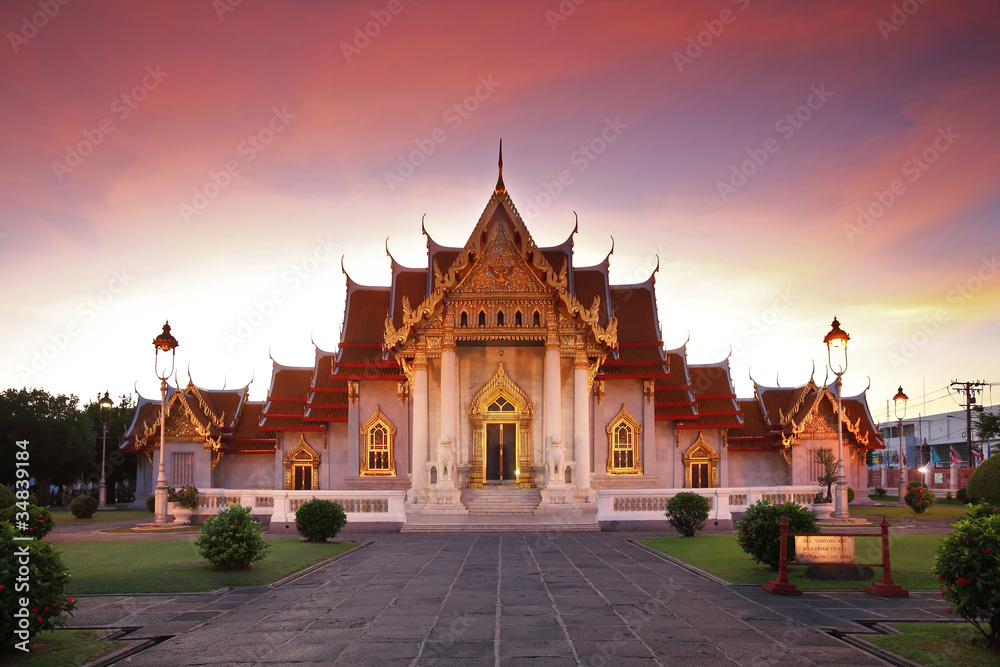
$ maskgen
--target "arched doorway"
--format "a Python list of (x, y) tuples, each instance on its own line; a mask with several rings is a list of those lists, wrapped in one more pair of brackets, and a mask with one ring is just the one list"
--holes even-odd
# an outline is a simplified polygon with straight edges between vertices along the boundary
[(706, 441), (701, 432), (699, 432), (697, 439), (686, 451), (682, 458), (685, 471), (685, 488), (715, 488), (719, 486), (718, 475), (719, 456), (715, 449)]
[(472, 428), (472, 448), (469, 488), (480, 488), (486, 483), (515, 483), (522, 488), (534, 487), (531, 466), (531, 449), (530, 436), (533, 408), (533, 404), (524, 393), (506, 374), (504, 367), (501, 362), (494, 377), (469, 402), (469, 415)]

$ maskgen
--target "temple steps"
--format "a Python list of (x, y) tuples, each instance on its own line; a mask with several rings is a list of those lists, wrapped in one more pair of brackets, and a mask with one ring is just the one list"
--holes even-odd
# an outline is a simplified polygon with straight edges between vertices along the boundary
[(463, 489), (461, 497), (462, 502), (471, 514), (508, 515), (515, 514), (532, 515), (541, 501), (541, 496), (539, 490), (534, 488), (522, 489), (516, 486), (498, 484), (500, 485), (486, 485), (480, 489)]
[(444, 533), (448, 532), (531, 533), (593, 532), (600, 532), (600, 526), (595, 522), (583, 523), (553, 522), (549, 520), (535, 523), (523, 522), (499, 522), (485, 523), (477, 522), (474, 517), (463, 517), (459, 519), (453, 519), (449, 522), (421, 523), (408, 521), (400, 530), (405, 533)]

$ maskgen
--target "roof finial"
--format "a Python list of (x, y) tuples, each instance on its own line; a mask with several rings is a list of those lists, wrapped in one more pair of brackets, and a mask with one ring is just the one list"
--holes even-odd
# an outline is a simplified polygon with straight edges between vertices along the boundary
[(502, 170), (503, 166), (502, 155), (502, 137), (500, 140), (499, 155), (498, 166), (499, 172), (498, 179), (495, 190), (497, 194), (505, 194), (505, 186), (502, 177)]

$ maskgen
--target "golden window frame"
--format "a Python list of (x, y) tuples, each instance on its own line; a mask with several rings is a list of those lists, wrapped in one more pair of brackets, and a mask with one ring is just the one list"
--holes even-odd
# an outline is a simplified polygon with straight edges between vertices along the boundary
[(719, 488), (718, 472), (720, 456), (704, 437), (703, 432), (699, 431), (697, 438), (682, 456), (682, 460), (685, 473), (684, 488), (692, 488), (692, 464), (709, 463), (709, 488)]
[[(397, 430), (393, 423), (382, 413), (378, 405), (376, 410), (361, 428), (360, 436), (363, 444), (362, 448), (359, 474), (363, 477), (396, 477), (396, 467), (394, 453), (395, 437)], [(373, 450), (373, 442), (379, 429), (384, 430), (385, 444), (378, 447), (380, 451), (385, 451), (388, 455), (388, 468), (369, 468), (369, 455)]]
[(311, 477), (311, 490), (319, 490), (319, 466), (321, 458), (319, 453), (309, 445), (304, 436), (300, 435), (299, 442), (284, 455), (284, 490), (294, 490), (294, 468), (299, 465), (312, 466)]
[[(628, 411), (623, 403), (620, 411), (609, 423), (606, 428), (608, 439), (608, 448), (606, 469), (608, 475), (642, 475), (643, 473), (640, 449), (642, 426)], [(615, 450), (620, 451), (632, 451), (632, 466), (614, 466)], [(631, 438), (631, 443), (624, 447), (620, 443), (616, 443), (616, 435), (622, 426), (629, 430)]]

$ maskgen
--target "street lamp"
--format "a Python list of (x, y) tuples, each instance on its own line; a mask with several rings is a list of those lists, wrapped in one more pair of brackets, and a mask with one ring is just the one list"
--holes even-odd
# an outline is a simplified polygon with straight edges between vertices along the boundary
[[(176, 348), (180, 344), (171, 334), (168, 320), (163, 327), (162, 333), (153, 340), (155, 351), (155, 371), (157, 376), (161, 381), (160, 440), (160, 454), (155, 495), (155, 524), (164, 524), (168, 523), (167, 512), (167, 482), (164, 463), (165, 457), (165, 428), (167, 379), (173, 374)], [(166, 353), (170, 352), (168, 370)], [(161, 352), (165, 353), (163, 360), (159, 356)]]
[(847, 368), (847, 343), (850, 338), (848, 334), (840, 328), (840, 324), (835, 316), (832, 327), (823, 339), (828, 349), (828, 361), (830, 369), (836, 376), (835, 386), (837, 395), (838, 454), (837, 477), (837, 487), (834, 507), (833, 520), (848, 521), (850, 517), (848, 512), (847, 485), (845, 476), (842, 427), (843, 418), (842, 407), (842, 376)]
[(102, 452), (101, 475), (99, 490), (99, 509), (106, 509), (106, 489), (105, 466), (107, 431), (107, 424), (110, 416), (113, 403), (106, 391), (104, 396), (99, 399), (99, 414), (102, 425)]
[(895, 414), (898, 420), (899, 442), (899, 460), (898, 495), (898, 503), (905, 503), (905, 486), (906, 482), (905, 475), (905, 462), (903, 438), (903, 421), (906, 411), (906, 406), (908, 398), (900, 386), (897, 393), (893, 398), (894, 404)]

